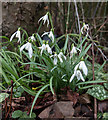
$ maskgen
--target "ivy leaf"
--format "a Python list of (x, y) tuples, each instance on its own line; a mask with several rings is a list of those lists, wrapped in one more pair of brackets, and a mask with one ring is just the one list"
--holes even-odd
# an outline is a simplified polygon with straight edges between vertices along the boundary
[(90, 89), (88, 89), (87, 93), (92, 96), (98, 99), (99, 100), (103, 100), (108, 99), (108, 91), (105, 90), (103, 86), (99, 85), (96, 85), (96, 86)]
[(0, 93), (0, 103), (4, 101), (5, 99), (5, 98), (9, 97), (9, 94), (5, 93)]

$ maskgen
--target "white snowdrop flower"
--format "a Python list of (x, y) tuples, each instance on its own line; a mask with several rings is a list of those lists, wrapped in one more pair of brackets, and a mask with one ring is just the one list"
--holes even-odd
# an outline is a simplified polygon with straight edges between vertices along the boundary
[(52, 51), (48, 43), (46, 45), (46, 49), (48, 53), (52, 54)]
[(89, 25), (84, 23), (83, 27), (81, 28), (81, 32), (83, 35), (85, 31), (87, 33), (86, 36), (88, 36), (89, 26)]
[(71, 51), (70, 52), (70, 58), (71, 58), (74, 56), (72, 55), (77, 53), (77, 50), (81, 52), (82, 51), (78, 48), (74, 46), (74, 44), (71, 45), (73, 46)]
[(35, 39), (34, 35), (33, 35), (29, 38), (33, 41), (32, 42), (37, 40)]
[(50, 56), (50, 57), (54, 57), (53, 63), (55, 64), (53, 65), (57, 65), (57, 58), (58, 56), (56, 52), (55, 53), (55, 54)]
[(88, 71), (88, 70), (86, 66), (84, 61), (80, 61), (79, 68), (79, 69), (83, 71), (83, 72), (87, 77)]
[(79, 71), (81, 70), (74, 71), (74, 74), (71, 76), (70, 81), (71, 83), (75, 76), (76, 76), (78, 80), (82, 79), (80, 80), (85, 81), (83, 77), (81, 72)]
[(76, 54), (77, 52), (77, 50), (75, 46), (73, 46), (71, 51), (70, 52), (70, 58), (72, 58), (73, 54)]
[(54, 42), (54, 36), (52, 31), (50, 31), (48, 36), (50, 37), (48, 38), (51, 38), (53, 44)]
[(74, 70), (75, 72), (78, 68), (83, 71), (83, 72), (87, 77), (88, 71), (88, 70), (86, 66), (84, 61), (80, 61), (75, 67)]
[(62, 62), (64, 61), (62, 59), (64, 58), (66, 61), (66, 56), (62, 54), (64, 53), (61, 51), (58, 55), (58, 57), (61, 63)]
[(10, 41), (12, 41), (15, 35), (18, 39), (18, 42), (21, 42), (21, 36), (20, 29), (19, 29), (14, 33), (13, 34), (10, 39)]
[(41, 47), (38, 48), (41, 49), (41, 54), (42, 56), (43, 50), (47, 50), (46, 49), (45, 41), (43, 41), (43, 43)]
[(44, 35), (48, 35), (48, 36), (52, 41), (53, 44), (54, 42), (54, 36), (52, 31), (48, 32), (44, 32), (41, 36), (42, 38)]
[(41, 20), (45, 21), (43, 23), (44, 25), (47, 20), (47, 28), (49, 24), (48, 13), (47, 14), (40, 18), (38, 22), (40, 22)]
[(33, 45), (29, 42), (27, 42), (27, 43), (23, 45), (20, 49), (20, 53), (24, 48), (27, 50), (28, 50), (29, 56), (31, 58), (33, 53), (32, 46)]
[(45, 32), (40, 36), (43, 37), (45, 35), (47, 35), (51, 32)]

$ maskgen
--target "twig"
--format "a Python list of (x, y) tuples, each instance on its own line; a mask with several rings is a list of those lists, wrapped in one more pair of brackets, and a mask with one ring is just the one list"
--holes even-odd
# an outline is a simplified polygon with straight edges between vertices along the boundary
[(98, 8), (101, 0), (99, 0), (97, 4), (96, 8), (92, 16), (92, 18), (93, 20), (95, 16)]
[(82, 0), (80, 0), (82, 12), (83, 19), (83, 23), (85, 23), (84, 11), (83, 7)]
[[(94, 42), (92, 40), (92, 55), (93, 57), (92, 62), (92, 66), (93, 76), (93, 80), (95, 80), (94, 65), (95, 60), (94, 55)], [(96, 120), (97, 118), (97, 101), (95, 97), (94, 99), (94, 119)]]
[(76, 0), (74, 0), (75, 7), (76, 11), (76, 14), (78, 21), (79, 33), (80, 35), (80, 29), (81, 31), (80, 26), (79, 16), (77, 8)]
[[(100, 48), (99, 49), (97, 44), (93, 42), (94, 44), (100, 52), (102, 55), (106, 60), (107, 62), (108, 60), (108, 59), (104, 54)], [(91, 35), (88, 35), (91, 40), (93, 41), (91, 37), (89, 36)]]
[(5, 120), (6, 120), (9, 114), (11, 109), (12, 99), (13, 87), (13, 81), (11, 81), (11, 92), (10, 101), (9, 105), (10, 103), (9, 109), (6, 115)]
[(108, 59), (104, 54), (100, 48), (99, 49), (96, 43), (93, 44), (98, 48), (98, 49), (102, 55), (106, 60), (107, 62), (108, 60)]
[[(66, 24), (66, 37), (68, 32), (69, 19), (70, 7), (70, 0), (69, 0), (68, 7), (67, 19)], [(70, 41), (68, 39), (68, 49), (70, 52)]]
[(70, 8), (70, 0), (69, 0), (68, 7), (67, 19), (66, 24), (66, 35), (68, 31), (69, 20), (69, 16)]
[(5, 100), (5, 115), (7, 112), (7, 97)]

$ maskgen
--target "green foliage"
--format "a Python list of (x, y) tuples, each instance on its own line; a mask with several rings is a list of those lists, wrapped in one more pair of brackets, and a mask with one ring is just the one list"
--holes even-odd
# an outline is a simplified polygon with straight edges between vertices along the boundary
[(19, 110), (17, 110), (12, 113), (12, 118), (18, 118), (22, 116), (23, 114), (23, 112)]
[(15, 87), (13, 88), (14, 96), (15, 97), (21, 97), (21, 96), (24, 91), (24, 89), (23, 89), (19, 86), (20, 87)]
[(94, 85), (96, 86), (90, 89), (88, 89), (87, 93), (96, 98), (100, 100), (103, 100), (108, 99), (108, 91), (106, 91), (102, 85)]
[(103, 119), (106, 120), (108, 119), (108, 112), (105, 112), (103, 115)]
[(23, 112), (21, 110), (17, 110), (12, 113), (12, 118), (20, 118), (18, 120), (28, 119), (29, 118), (33, 120), (35, 117), (36, 119), (36, 114), (34, 113), (31, 114), (31, 118), (27, 115), (27, 111)]
[(9, 94), (7, 93), (0, 93), (0, 103), (4, 101), (5, 99), (9, 97)]

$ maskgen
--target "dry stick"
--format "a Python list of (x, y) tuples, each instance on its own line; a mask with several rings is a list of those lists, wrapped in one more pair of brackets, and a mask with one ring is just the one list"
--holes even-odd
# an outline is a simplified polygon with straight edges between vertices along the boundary
[[(93, 66), (92, 64), (93, 77), (93, 80), (95, 80), (94, 67), (95, 58), (94, 57), (94, 42), (92, 40), (92, 54), (93, 58), (92, 62)], [(94, 119), (96, 120), (97, 118), (97, 101), (95, 97), (94, 99)]]
[[(68, 7), (67, 19), (66, 24), (66, 38), (67, 36), (68, 31), (69, 19), (70, 7), (70, 0), (69, 0)], [(68, 40), (68, 49), (70, 53), (70, 40)]]
[[(95, 42), (94, 44), (100, 52), (102, 56), (106, 59), (107, 62), (108, 60), (108, 59), (104, 54), (100, 48), (98, 48), (98, 46)], [(88, 35), (91, 40), (93, 39), (89, 36), (91, 35)]]
[(11, 79), (11, 92), (10, 101), (9, 105), (10, 104), (8, 112), (6, 115), (5, 120), (6, 120), (9, 114), (11, 109), (12, 99), (13, 87), (13, 81)]
[[(76, 0), (74, 0), (75, 7), (76, 11), (76, 17), (77, 15), (78, 22), (79, 34), (80, 34), (81, 29), (80, 24), (78, 11), (77, 7)], [(80, 37), (81, 42), (82, 41), (82, 37)], [(82, 45), (80, 49), (82, 50)]]
[(76, 14), (78, 21), (79, 33), (80, 35), (80, 25), (79, 16), (77, 8), (76, 0), (74, 0), (75, 7), (76, 11)]
[(6, 98), (5, 101), (5, 115), (7, 112), (7, 99), (9, 98)]
[(81, 7), (82, 11), (83, 21), (85, 23), (84, 11), (83, 7), (82, 0), (80, 0)]

